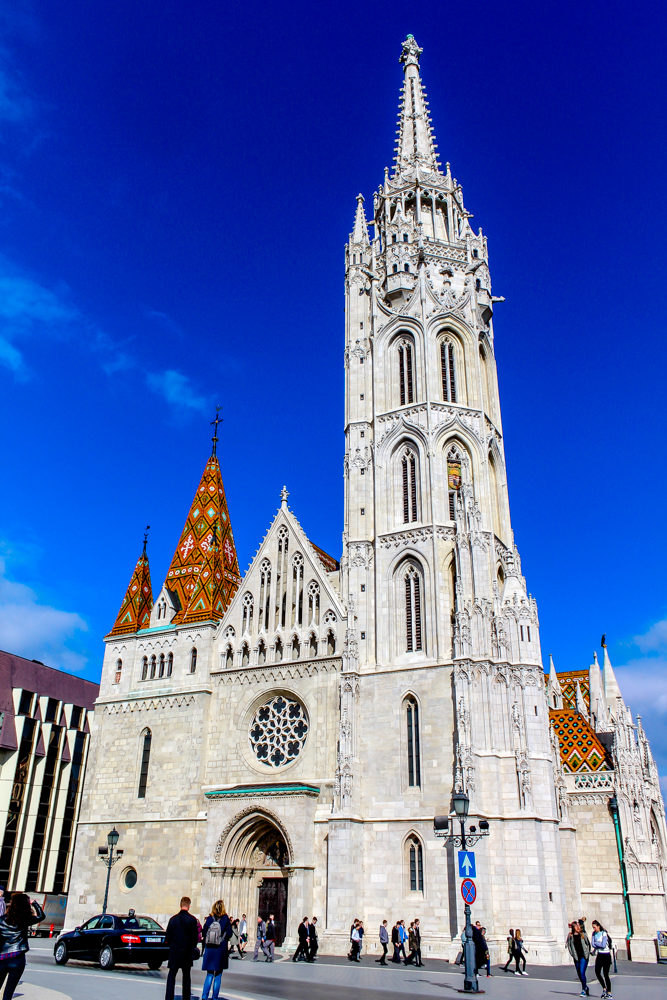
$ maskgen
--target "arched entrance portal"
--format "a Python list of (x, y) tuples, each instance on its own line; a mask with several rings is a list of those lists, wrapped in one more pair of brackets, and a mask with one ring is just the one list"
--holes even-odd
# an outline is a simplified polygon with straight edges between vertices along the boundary
[(281, 945), (287, 931), (288, 878), (291, 859), (287, 836), (280, 828), (276, 819), (263, 811), (252, 809), (238, 817), (222, 837), (220, 842), (219, 861), (222, 871), (222, 895), (232, 916), (239, 916), (244, 912), (248, 915), (249, 942), (254, 942), (256, 918), (258, 914), (266, 921), (273, 913), (276, 926), (276, 945)]

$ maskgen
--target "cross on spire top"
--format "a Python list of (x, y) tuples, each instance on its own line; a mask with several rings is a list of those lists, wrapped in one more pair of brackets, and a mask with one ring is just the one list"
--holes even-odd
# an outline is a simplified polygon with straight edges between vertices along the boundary
[(213, 446), (212, 449), (212, 455), (215, 456), (217, 447), (218, 438), (217, 434), (218, 428), (218, 424), (224, 420), (219, 415), (219, 411), (223, 408), (220, 406), (216, 406), (216, 415), (214, 421), (211, 422), (211, 426), (214, 426), (214, 435), (212, 439)]
[(289, 493), (286, 486), (283, 486), (280, 494), (281, 502), (282, 504), (286, 505), (289, 495)]
[(145, 557), (146, 553), (146, 549), (147, 545), (148, 534), (150, 530), (150, 525), (147, 525), (144, 533), (143, 546), (143, 554)]

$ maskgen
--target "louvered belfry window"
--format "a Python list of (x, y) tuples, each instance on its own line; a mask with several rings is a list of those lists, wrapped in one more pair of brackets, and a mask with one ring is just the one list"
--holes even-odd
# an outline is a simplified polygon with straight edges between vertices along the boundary
[(441, 365), (442, 377), (443, 397), (444, 401), (457, 402), (455, 371), (454, 348), (450, 340), (441, 340)]
[(406, 652), (422, 651), (422, 629), (420, 576), (414, 566), (410, 566), (405, 576), (406, 620)]
[(412, 345), (406, 341), (402, 341), (398, 348), (399, 369), (400, 405), (412, 404), (414, 400), (413, 385), (413, 362)]
[(417, 498), (416, 463), (416, 455), (409, 449), (405, 450), (402, 460), (403, 511), (403, 522), (418, 521)]

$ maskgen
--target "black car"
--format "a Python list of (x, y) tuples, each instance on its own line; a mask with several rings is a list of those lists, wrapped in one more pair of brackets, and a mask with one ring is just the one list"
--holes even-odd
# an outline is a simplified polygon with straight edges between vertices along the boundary
[(165, 931), (155, 920), (145, 916), (125, 916), (109, 913), (96, 916), (74, 930), (60, 934), (54, 948), (54, 957), (57, 964), (64, 965), (70, 959), (98, 962), (104, 970), (112, 970), (117, 963), (147, 964), (150, 970), (157, 970), (168, 957), (169, 950), (165, 943)]

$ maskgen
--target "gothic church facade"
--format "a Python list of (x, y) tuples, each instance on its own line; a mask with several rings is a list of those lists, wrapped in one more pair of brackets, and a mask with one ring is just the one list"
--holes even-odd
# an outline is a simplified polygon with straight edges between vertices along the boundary
[(508, 925), (521, 927), (535, 963), (560, 963), (568, 918), (599, 915), (618, 941), (629, 937), (634, 958), (653, 958), (655, 931), (667, 923), (664, 888), (667, 833), (657, 774), (644, 733), (633, 724), (606, 657), (603, 673), (595, 663), (568, 701), (554, 669), (545, 685), (536, 602), (528, 592), (512, 530), (494, 349), (493, 308), (487, 238), (472, 229), (459, 183), (439, 162), (419, 67), (421, 50), (409, 35), (400, 54), (403, 73), (395, 163), (374, 195), (371, 223), (359, 194), (352, 235), (345, 251), (345, 427), (343, 552), (339, 563), (308, 540), (288, 502), (287, 492), (243, 580), (239, 570), (215, 441), (165, 582), (154, 601), (144, 548), (107, 644), (73, 867), (67, 925), (77, 924), (100, 910), (105, 872), (95, 856), (109, 825), (117, 824), (125, 854), (111, 877), (110, 909), (134, 908), (165, 920), (185, 891), (203, 916), (219, 896), (233, 915), (276, 912), (281, 936), (292, 941), (302, 915), (318, 915), (323, 951), (346, 952), (351, 919), (362, 916), (372, 933), (381, 920), (420, 917), (427, 956), (453, 958), (458, 950), (463, 912), (454, 852), (434, 836), (433, 817), (449, 812), (454, 789), (468, 792), (472, 824), (486, 818), (491, 833), (476, 846), (479, 895), (474, 914), (487, 926), (495, 959), (500, 956)]

